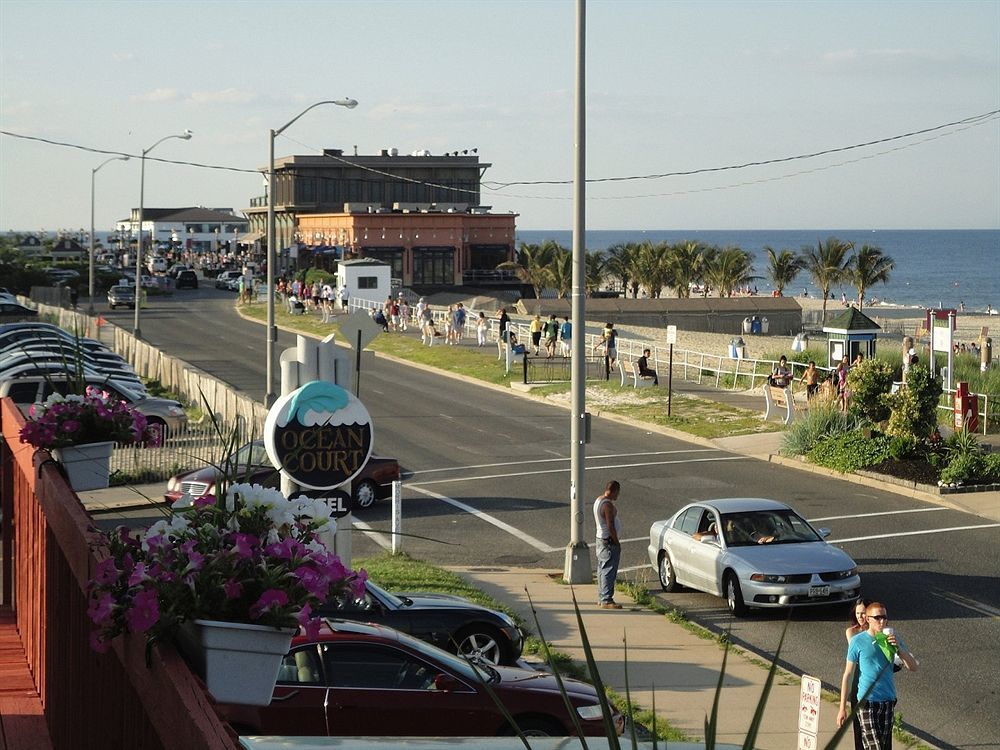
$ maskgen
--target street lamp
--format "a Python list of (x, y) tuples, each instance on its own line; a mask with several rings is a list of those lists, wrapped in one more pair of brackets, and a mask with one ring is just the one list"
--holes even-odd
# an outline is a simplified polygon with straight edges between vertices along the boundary
[(350, 98), (339, 100), (328, 100), (315, 103), (305, 109), (279, 129), (269, 131), (268, 196), (267, 235), (267, 287), (268, 291), (266, 339), (266, 384), (265, 405), (269, 408), (276, 398), (275, 388), (274, 345), (277, 340), (277, 331), (275, 321), (274, 299), (276, 254), (275, 225), (275, 191), (274, 146), (275, 138), (311, 110), (322, 105), (335, 105), (351, 109), (357, 106), (358, 102)]
[(105, 165), (115, 160), (128, 161), (130, 156), (124, 155), (110, 158), (100, 164), (92, 170), (91, 193), (91, 214), (89, 251), (89, 301), (88, 314), (93, 316), (94, 310), (95, 276), (95, 242), (94, 238), (95, 234), (95, 175)]
[(140, 319), (141, 297), (141, 285), (143, 246), (142, 227), (143, 222), (144, 180), (144, 167), (146, 155), (162, 142), (172, 139), (190, 140), (193, 134), (191, 130), (185, 129), (184, 133), (165, 136), (141, 152), (140, 200), (138, 214), (138, 239), (136, 255), (136, 265), (135, 278), (136, 296), (134, 308), (134, 323), (133, 334), (137, 339), (141, 339)]

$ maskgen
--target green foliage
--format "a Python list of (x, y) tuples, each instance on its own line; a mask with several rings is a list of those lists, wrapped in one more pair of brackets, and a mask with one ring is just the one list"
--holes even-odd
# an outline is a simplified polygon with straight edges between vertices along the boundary
[(982, 458), (982, 477), (988, 479), (995, 481), (1000, 481), (1000, 453), (985, 454)]
[(825, 439), (854, 431), (858, 426), (858, 419), (840, 411), (835, 403), (814, 399), (811, 408), (792, 423), (784, 434), (780, 451), (782, 455), (806, 455), (818, 444)]
[(951, 459), (946, 467), (941, 472), (940, 481), (945, 484), (962, 484), (981, 477), (983, 473), (983, 462), (981, 454), (971, 453), (958, 453)]
[(885, 401), (891, 411), (886, 430), (888, 435), (908, 435), (921, 439), (927, 437), (937, 428), (937, 407), (942, 391), (942, 386), (939, 378), (931, 376), (927, 367), (916, 365), (909, 369), (906, 385), (893, 394), (885, 395)]
[(917, 440), (911, 435), (896, 435), (891, 437), (888, 448), (890, 457), (894, 460), (906, 459), (915, 453), (917, 446)]
[(950, 455), (957, 455), (971, 453), (980, 455), (983, 451), (975, 435), (967, 430), (960, 430), (950, 435), (944, 442), (944, 450)]
[(884, 397), (890, 392), (893, 382), (893, 370), (889, 363), (873, 358), (865, 360), (850, 369), (848, 376), (848, 388), (850, 392), (850, 409), (875, 423), (880, 423), (889, 418), (890, 411)]
[(883, 435), (867, 437), (860, 430), (830, 437), (817, 444), (807, 455), (810, 462), (844, 473), (848, 473), (887, 460), (889, 456), (889, 438)]
[(304, 274), (304, 282), (310, 285), (317, 281), (321, 284), (327, 283), (334, 284), (336, 283), (336, 275), (320, 268), (311, 268)]

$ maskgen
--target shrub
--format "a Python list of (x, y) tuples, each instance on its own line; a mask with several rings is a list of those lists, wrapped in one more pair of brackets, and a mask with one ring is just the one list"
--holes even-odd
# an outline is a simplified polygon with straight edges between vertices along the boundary
[(970, 452), (968, 453), (957, 453), (941, 472), (940, 481), (944, 484), (961, 484), (982, 477), (984, 473), (984, 465), (983, 456), (978, 453)]
[(808, 454), (808, 460), (819, 465), (846, 473), (885, 461), (889, 456), (889, 438), (882, 435), (867, 437), (863, 432), (855, 431), (826, 438), (817, 444)]
[(305, 273), (304, 282), (310, 285), (317, 281), (321, 284), (328, 283), (335, 286), (336, 284), (336, 275), (320, 268), (311, 268)]
[(1000, 453), (993, 453), (982, 456), (982, 476), (984, 478), (996, 481), (1000, 481)]
[(913, 455), (917, 447), (917, 440), (911, 435), (897, 435), (891, 437), (888, 448), (890, 457), (895, 460), (903, 459)]
[(927, 437), (936, 429), (937, 419), (937, 406), (942, 390), (940, 378), (932, 377), (926, 367), (917, 365), (910, 368), (907, 378), (907, 383), (895, 393), (887, 394), (884, 398), (891, 411), (885, 432), (890, 435), (906, 435), (921, 439)]
[(806, 455), (824, 438), (849, 432), (859, 427), (857, 419), (840, 411), (835, 402), (813, 399), (810, 409), (792, 423), (783, 436), (780, 452), (784, 455)]
[(850, 392), (850, 408), (876, 424), (887, 420), (891, 412), (883, 397), (890, 392), (893, 382), (893, 369), (887, 362), (877, 359), (867, 359), (850, 369), (848, 376), (848, 388)]

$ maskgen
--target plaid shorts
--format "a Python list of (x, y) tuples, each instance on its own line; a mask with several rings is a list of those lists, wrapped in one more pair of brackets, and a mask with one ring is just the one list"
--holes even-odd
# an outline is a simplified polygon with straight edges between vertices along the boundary
[(889, 701), (865, 701), (858, 710), (857, 715), (860, 726), (862, 746), (865, 750), (891, 750), (895, 700)]

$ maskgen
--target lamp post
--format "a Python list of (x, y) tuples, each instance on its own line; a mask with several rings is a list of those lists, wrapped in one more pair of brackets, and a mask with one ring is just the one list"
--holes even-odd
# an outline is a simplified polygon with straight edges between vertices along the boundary
[(143, 245), (142, 226), (143, 222), (144, 182), (144, 167), (146, 155), (162, 142), (172, 139), (190, 140), (193, 134), (192, 130), (186, 129), (183, 134), (177, 134), (165, 136), (141, 152), (140, 199), (138, 213), (138, 239), (136, 255), (135, 276), (136, 297), (134, 308), (134, 321), (133, 334), (137, 339), (141, 339), (140, 318), (141, 298), (142, 290), (141, 286)]
[(267, 240), (267, 286), (268, 292), (266, 338), (266, 382), (265, 405), (269, 408), (276, 398), (275, 387), (274, 346), (277, 340), (277, 331), (275, 323), (274, 291), (275, 281), (276, 250), (275, 229), (275, 189), (274, 146), (275, 138), (308, 112), (317, 107), (325, 105), (335, 105), (351, 109), (357, 106), (358, 102), (350, 98), (338, 100), (327, 100), (314, 103), (277, 130), (271, 129), (269, 133)]
[(102, 167), (115, 160), (128, 161), (130, 156), (124, 155), (107, 159), (92, 170), (91, 193), (91, 212), (89, 252), (89, 299), (88, 314), (93, 316), (94, 310), (95, 276), (95, 242), (94, 238), (95, 234), (95, 178), (96, 174)]

